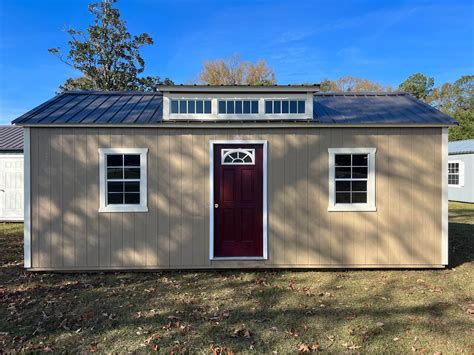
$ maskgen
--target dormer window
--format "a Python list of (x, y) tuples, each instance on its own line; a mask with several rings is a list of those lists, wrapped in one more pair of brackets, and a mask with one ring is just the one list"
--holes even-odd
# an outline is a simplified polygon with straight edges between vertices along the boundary
[(313, 109), (314, 93), (318, 88), (302, 86), (273, 86), (269, 87), (259, 86), (191, 86), (167, 86), (162, 88), (163, 98), (163, 120), (176, 121), (184, 120), (189, 121), (240, 121), (244, 120), (255, 121), (271, 121), (298, 120), (307, 121), (313, 119)]
[(211, 106), (211, 100), (198, 100), (183, 99), (179, 100), (171, 100), (171, 114), (211, 114), (212, 111)]
[(245, 114), (243, 115), (250, 114), (259, 114), (258, 105), (258, 100), (218, 100), (218, 110), (219, 114)]
[(305, 100), (265, 100), (265, 114), (305, 114)]

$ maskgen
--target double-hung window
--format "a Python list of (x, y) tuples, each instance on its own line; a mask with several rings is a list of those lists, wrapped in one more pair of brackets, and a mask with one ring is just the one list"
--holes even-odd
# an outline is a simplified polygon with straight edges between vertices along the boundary
[(100, 205), (99, 212), (147, 212), (147, 153), (148, 149), (126, 148), (108, 148), (106, 149), (99, 149), (100, 171)]
[(329, 148), (329, 211), (376, 211), (375, 198), (375, 148)]
[(448, 161), (448, 186), (453, 187), (460, 187), (464, 186), (464, 162), (460, 161), (461, 160), (457, 160), (455, 161)]

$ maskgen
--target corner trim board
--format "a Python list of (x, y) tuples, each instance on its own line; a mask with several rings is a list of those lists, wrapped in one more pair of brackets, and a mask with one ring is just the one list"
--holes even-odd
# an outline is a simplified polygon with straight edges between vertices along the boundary
[[(268, 140), (210, 140), (209, 143), (209, 175), (209, 239), (209, 260), (256, 260), (268, 260), (268, 216), (267, 191), (268, 185), (267, 180)], [(263, 214), (262, 212), (263, 220), (263, 257), (215, 257), (214, 254), (214, 144), (261, 144), (263, 147)]]
[(31, 152), (30, 143), (30, 128), (24, 128), (24, 268), (32, 268), (31, 261), (31, 195), (30, 160), (31, 162), (30, 156)]
[(442, 189), (441, 199), (442, 211), (442, 244), (441, 248), (442, 252), (441, 258), (441, 262), (444, 266), (449, 264), (449, 242), (448, 225), (449, 227), (448, 218), (448, 180), (447, 182), (448, 174), (448, 128), (442, 128), (442, 133), (441, 137), (442, 141)]

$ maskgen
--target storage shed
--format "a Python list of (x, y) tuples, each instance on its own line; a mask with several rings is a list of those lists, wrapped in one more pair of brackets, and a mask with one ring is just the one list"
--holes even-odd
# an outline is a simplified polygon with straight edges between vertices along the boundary
[(0, 126), (0, 222), (14, 222), (23, 221), (23, 203), (24, 199), (23, 194), (23, 128), (14, 126)]
[(447, 127), (457, 122), (450, 117), (404, 93), (318, 93), (319, 86), (194, 86), (163, 86), (159, 92), (65, 92), (18, 118), (13, 123), (25, 127), (25, 267), (31, 270), (70, 270), (218, 269), (231, 268), (422, 268), (448, 265), (447, 202)]
[(463, 202), (474, 203), (474, 139), (465, 140), (449, 142), (448, 147), (449, 156), (448, 161), (448, 194), (449, 200)]

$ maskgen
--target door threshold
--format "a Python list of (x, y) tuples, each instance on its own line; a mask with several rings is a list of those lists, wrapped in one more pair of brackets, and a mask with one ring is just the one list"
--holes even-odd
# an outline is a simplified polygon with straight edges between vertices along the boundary
[(212, 261), (217, 260), (215, 261), (224, 260), (230, 260), (228, 261), (235, 260), (267, 260), (267, 258), (263, 257), (214, 257), (209, 259)]

